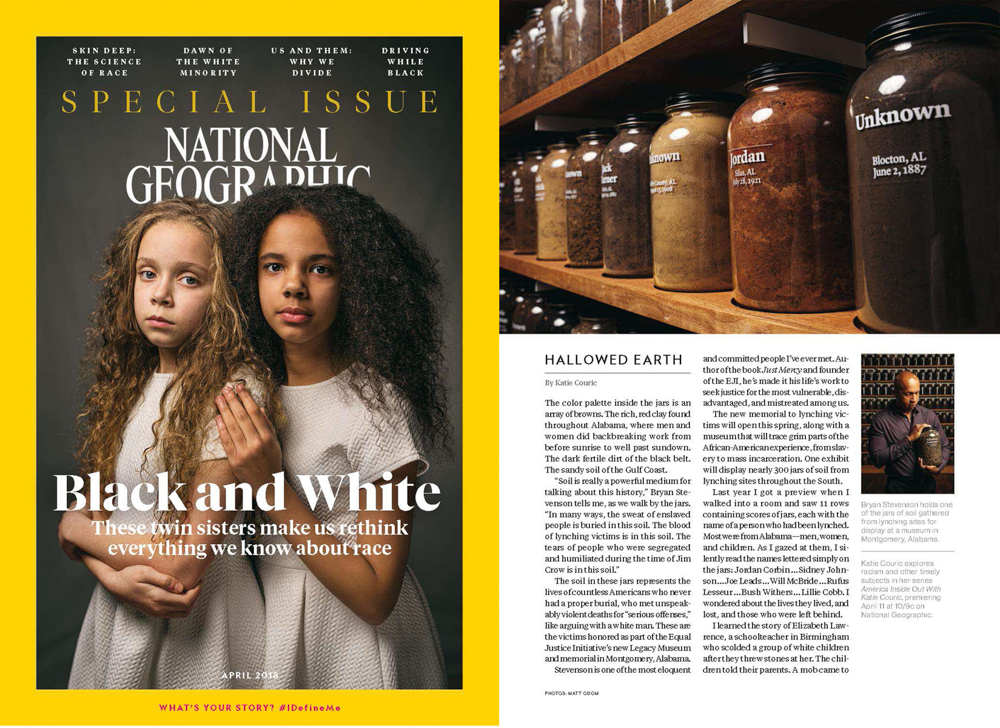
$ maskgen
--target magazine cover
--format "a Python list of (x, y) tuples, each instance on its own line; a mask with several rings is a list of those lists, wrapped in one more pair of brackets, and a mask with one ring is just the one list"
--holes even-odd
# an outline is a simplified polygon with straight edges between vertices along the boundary
[[(329, 710), (354, 723), (443, 722), (464, 703), (463, 722), (473, 722), (468, 633), (463, 508), (463, 164), (468, 20), (445, 3), (385, 3), (395, 22), (365, 24), (357, 3), (325, 3), (342, 11), (340, 22), (257, 24), (246, 32), (225, 23), (187, 24), (184, 33), (157, 32), (146, 22), (100, 24), (120, 6), (91, 4), (80, 25), (21, 20), (20, 48), (31, 47), (34, 93), (22, 105), (34, 108), (34, 231), (34, 278), (34, 392), (19, 400), (35, 423), (21, 422), (23, 466), (34, 473), (34, 525), (18, 538), (21, 555), (33, 561), (31, 581), (3, 620), (5, 691), (70, 707), (88, 699), (80, 690), (132, 691), (144, 722), (280, 722), (317, 721)], [(23, 658), (12, 683), (14, 613), (36, 627), (18, 636)], [(11, 722), (59, 722), (59, 717), (32, 711)], [(219, 5), (210, 14), (220, 21), (237, 11)], [(395, 691), (399, 698), (370, 699), (371, 690)], [(96, 713), (63, 722), (108, 722)], [(189, 697), (202, 690), (222, 691), (203, 702)], [(411, 712), (444, 700), (448, 710)], [(321, 7), (302, 3), (303, 15)]]

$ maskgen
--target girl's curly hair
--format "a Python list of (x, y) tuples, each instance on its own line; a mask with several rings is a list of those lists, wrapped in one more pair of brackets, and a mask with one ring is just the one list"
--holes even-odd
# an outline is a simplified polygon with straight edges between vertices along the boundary
[(236, 232), (224, 253), (227, 269), (249, 323), (249, 339), (279, 383), (286, 379), (281, 340), (263, 317), (258, 292), (258, 254), (265, 231), (275, 218), (286, 213), (306, 213), (313, 216), (321, 225), (339, 268), (341, 293), (338, 311), (331, 330), (334, 359), (350, 362), (349, 385), (371, 409), (383, 412), (388, 405), (383, 386), (388, 381), (412, 408), (424, 445), (448, 448), (450, 439), (442, 372), (442, 337), (439, 311), (441, 282), (436, 263), (410, 229), (370, 197), (349, 186), (332, 185), (322, 187), (278, 186), (263, 188), (236, 207)]
[[(83, 473), (113, 474), (129, 417), (159, 359), (158, 349), (143, 336), (133, 311), (137, 256), (143, 236), (156, 223), (175, 220), (192, 225), (202, 232), (212, 252), (211, 298), (201, 323), (177, 352), (177, 370), (160, 401), (160, 417), (154, 425), (154, 443), (143, 454), (143, 468), (156, 446), (161, 464), (174, 482), (190, 483), (199, 465), (207, 431), (216, 415), (213, 400), (226, 383), (255, 377), (263, 387), (263, 407), (275, 423), (282, 420), (275, 388), (263, 362), (254, 353), (245, 335), (245, 319), (238, 305), (236, 294), (226, 276), (222, 256), (223, 241), (232, 233), (231, 215), (214, 205), (187, 198), (175, 198), (148, 205), (117, 230), (105, 252), (103, 270), (96, 280), (103, 284), (87, 335), (87, 353), (84, 361), (85, 375), (91, 382), (78, 422), (80, 433), (77, 458)], [(167, 512), (159, 516), (166, 522), (182, 522), (184, 513)], [(178, 491), (181, 498), (187, 503), (189, 484)]]

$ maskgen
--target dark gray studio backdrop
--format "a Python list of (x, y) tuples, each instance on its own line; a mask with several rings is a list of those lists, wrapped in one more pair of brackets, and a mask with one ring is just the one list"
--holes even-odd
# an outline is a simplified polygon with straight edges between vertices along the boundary
[[(73, 455), (74, 423), (84, 392), (80, 366), (85, 330), (98, 291), (90, 276), (99, 268), (100, 252), (114, 229), (139, 207), (126, 196), (126, 176), (135, 165), (166, 165), (166, 127), (268, 127), (309, 127), (312, 141), (318, 140), (317, 127), (328, 127), (329, 150), (338, 152), (337, 164), (370, 166), (371, 178), (358, 173), (354, 186), (371, 195), (410, 226), (438, 258), (447, 296), (444, 325), (451, 419), (456, 437), (456, 453), (461, 453), (460, 331), (461, 231), (461, 39), (451, 38), (38, 38), (37, 232), (37, 468), (38, 474), (37, 687), (65, 688), (77, 637), (95, 582), (85, 567), (66, 558), (58, 548), (54, 474), (76, 473)], [(442, 487), (442, 506), (417, 518), (409, 560), (427, 595), (440, 635), (451, 687), (461, 687), (461, 472), (459, 456), (448, 459), (438, 454), (427, 477)], [(185, 78), (178, 75), (184, 47), (228, 47), (240, 61), (235, 77)], [(81, 77), (82, 66), (68, 65), (68, 58), (96, 57), (81, 48), (134, 47), (142, 65), (128, 67), (127, 78)], [(273, 54), (272, 48), (312, 47), (350, 48), (350, 54), (335, 56), (332, 77), (293, 78), (288, 55)], [(422, 78), (389, 78), (382, 48), (425, 47)], [(163, 89), (174, 89), (178, 110), (169, 116), (155, 112), (156, 95)], [(421, 89), (436, 90), (437, 114), (418, 114)], [(339, 89), (342, 107), (338, 114), (322, 114), (323, 98), (329, 89)], [(141, 90), (142, 113), (123, 113), (126, 89)], [(358, 89), (369, 89), (372, 108), (368, 114), (354, 113), (354, 96)], [(110, 98), (100, 114), (90, 114), (93, 89), (105, 89)], [(236, 113), (211, 114), (221, 90), (225, 88)], [(77, 112), (64, 114), (62, 96), (67, 88), (76, 90)], [(403, 113), (391, 115), (385, 107), (386, 90), (407, 92), (394, 95), (394, 109), (405, 98)], [(249, 89), (257, 90), (257, 109), (266, 105), (266, 114), (249, 114)], [(198, 115), (184, 109), (191, 90), (198, 89)], [(309, 89), (312, 114), (301, 114), (302, 90)], [(253, 164), (258, 178), (258, 188), (267, 164)], [(203, 172), (213, 165), (196, 163)]]

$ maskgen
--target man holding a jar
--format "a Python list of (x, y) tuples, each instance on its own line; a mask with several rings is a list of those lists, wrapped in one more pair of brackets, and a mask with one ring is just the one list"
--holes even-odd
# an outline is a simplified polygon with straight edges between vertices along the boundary
[[(938, 417), (933, 411), (918, 405), (920, 385), (919, 379), (911, 371), (900, 371), (894, 378), (894, 400), (883, 410), (875, 414), (869, 427), (868, 455), (872, 465), (885, 468), (885, 493), (934, 493), (936, 489), (934, 474), (941, 472), (950, 459), (950, 444)], [(936, 466), (926, 465), (918, 455), (916, 444), (924, 428), (935, 428), (940, 439), (941, 451), (941, 463)]]

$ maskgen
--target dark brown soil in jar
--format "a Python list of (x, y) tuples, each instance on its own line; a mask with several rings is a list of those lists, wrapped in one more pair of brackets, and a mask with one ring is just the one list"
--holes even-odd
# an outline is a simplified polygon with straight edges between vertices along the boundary
[(534, 333), (545, 311), (546, 299), (545, 295), (541, 293), (527, 293), (515, 309), (511, 321), (511, 332), (517, 334)]
[(578, 138), (579, 145), (568, 160), (566, 172), (567, 254), (569, 267), (595, 268), (603, 266), (603, 255), (601, 205), (601, 158), (608, 141), (614, 136), (610, 129), (590, 129), (584, 131)]
[(537, 211), (535, 199), (535, 179), (540, 164), (546, 152), (541, 149), (533, 149), (528, 152), (523, 163), (518, 165), (514, 174), (514, 199), (516, 234), (515, 241), (515, 253), (520, 254), (534, 254), (537, 250)]
[(601, 55), (601, 0), (565, 0), (563, 22), (563, 63), (564, 75), (572, 72)]
[(616, 126), (616, 136), (608, 143), (602, 155), (601, 185), (604, 274), (613, 277), (650, 277), (652, 273), (652, 252), (649, 189), (649, 145), (658, 123), (633, 114)]
[(539, 46), (538, 55), (538, 73), (537, 77), (538, 91), (560, 79), (563, 74), (563, 19), (564, 5), (562, 0), (551, 0), (545, 6), (541, 17), (542, 21), (543, 33)]
[(942, 447), (939, 433), (932, 427), (928, 427), (923, 430), (920, 436), (917, 440), (918, 457), (923, 460), (924, 465), (937, 467), (942, 463)]
[(602, 7), (602, 51), (606, 52), (646, 28), (649, 24), (649, 9), (648, 0), (603, 0)]
[(865, 326), (880, 332), (980, 333), (1000, 331), (1000, 161), (998, 154), (998, 90), (1000, 86), (997, 14), (985, 8), (945, 7), (891, 19), (869, 33), (869, 67), (852, 88), (847, 113), (847, 128), (853, 228), (858, 275), (858, 317)]
[(613, 334), (617, 333), (616, 319), (608, 317), (581, 317), (579, 322), (571, 331), (572, 334)]
[(854, 302), (853, 269), (848, 196), (842, 72), (834, 65), (817, 62), (767, 64), (750, 72), (747, 84), (749, 98), (734, 114), (729, 129), (730, 220), (736, 302), (753, 309), (781, 312), (819, 312), (851, 309)]
[(514, 172), (518, 165), (518, 161), (523, 162), (523, 155), (515, 155), (507, 158), (501, 166), (499, 184), (499, 246), (501, 250), (511, 250), (515, 248), (516, 230), (516, 218), (514, 198)]
[(554, 302), (547, 305), (544, 313), (536, 329), (536, 333), (570, 334), (579, 321), (575, 307), (571, 304)]
[(519, 32), (520, 38), (520, 62), (515, 64), (515, 82), (517, 101), (522, 101), (533, 95), (537, 90), (537, 58), (539, 30), (539, 18), (543, 9), (539, 7), (532, 10), (527, 14), (525, 23)]

